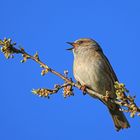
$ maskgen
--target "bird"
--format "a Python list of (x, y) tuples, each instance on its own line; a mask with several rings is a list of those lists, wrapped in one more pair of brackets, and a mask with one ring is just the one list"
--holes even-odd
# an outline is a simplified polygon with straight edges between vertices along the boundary
[[(73, 68), (73, 72), (75, 80), (80, 84), (83, 89), (83, 90), (87, 88), (88, 88), (97, 92), (102, 95), (106, 95), (106, 91), (109, 91), (111, 98), (116, 99), (117, 97), (117, 95), (115, 93), (114, 82), (118, 81), (118, 79), (108, 59), (105, 55), (102, 49), (98, 43), (94, 40), (90, 38), (82, 38), (72, 42), (66, 42), (72, 46), (72, 47), (66, 50), (72, 50), (74, 57)], [(105, 102), (104, 100), (100, 99), (99, 100), (101, 101), (106, 105), (112, 117), (116, 130), (118, 131), (125, 128), (129, 128), (131, 126), (130, 125), (127, 119), (122, 111), (120, 110), (121, 108), (118, 104), (111, 102)], [(95, 98), (95, 96), (94, 96), (90, 93), (91, 96)]]

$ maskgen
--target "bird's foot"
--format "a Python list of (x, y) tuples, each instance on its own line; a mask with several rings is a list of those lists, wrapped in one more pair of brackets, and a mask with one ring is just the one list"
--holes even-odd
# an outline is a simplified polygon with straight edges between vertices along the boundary
[(81, 85), (80, 89), (82, 90), (84, 96), (85, 94), (86, 96), (86, 85)]

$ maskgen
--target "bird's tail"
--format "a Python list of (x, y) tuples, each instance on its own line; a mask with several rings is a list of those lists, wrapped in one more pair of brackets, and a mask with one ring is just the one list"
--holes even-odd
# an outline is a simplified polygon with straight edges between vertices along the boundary
[(118, 109), (120, 108), (119, 105), (116, 105), (115, 109), (113, 110), (109, 108), (109, 111), (111, 115), (114, 122), (114, 124), (116, 128), (117, 131), (121, 130), (119, 129), (129, 128), (130, 126), (130, 125), (125, 116), (123, 112)]

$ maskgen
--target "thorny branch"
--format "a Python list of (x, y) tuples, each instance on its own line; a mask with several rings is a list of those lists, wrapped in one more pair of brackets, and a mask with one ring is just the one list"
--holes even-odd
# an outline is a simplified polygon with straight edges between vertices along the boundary
[[(23, 48), (18, 48), (20, 49), (15, 48), (16, 43), (12, 43), (12, 41), (13, 40), (4, 38), (4, 41), (0, 40), (1, 51), (5, 56), (7, 59), (15, 57), (12, 55), (17, 54), (22, 54), (23, 60), (21, 60), (22, 63), (28, 61), (26, 60), (30, 59), (34, 61), (39, 64), (42, 69), (43, 67), (41, 74), (43, 77), (46, 73), (50, 72), (55, 75), (59, 77), (64, 80), (64, 84), (60, 85), (58, 84), (54, 85), (54, 89), (41, 88), (32, 90), (33, 93), (38, 95), (42, 97), (46, 97), (48, 98), (51, 96), (49, 95), (55, 94), (61, 89), (63, 89), (63, 93), (64, 97), (66, 97), (74, 95), (73, 91), (73, 87), (75, 87), (81, 90), (82, 90), (82, 86), (80, 84), (76, 83), (73, 82), (71, 78), (68, 78), (68, 71), (64, 71), (64, 75), (61, 74), (49, 67), (44, 63), (40, 60), (38, 53), (35, 53), (33, 56), (27, 53)], [(86, 87), (85, 92), (99, 99), (110, 102), (113, 102), (121, 106), (122, 107), (121, 111), (125, 112), (129, 112), (131, 117), (133, 117), (136, 115), (140, 116), (140, 108), (136, 105), (135, 100), (135, 96), (133, 97), (129, 95), (129, 91), (126, 89), (124, 84), (116, 81), (114, 84), (116, 91), (114, 94), (118, 95), (116, 99), (112, 99), (109, 92), (107, 91), (106, 90), (106, 95), (104, 96)], [(127, 95), (125, 94), (126, 92), (127, 94)]]

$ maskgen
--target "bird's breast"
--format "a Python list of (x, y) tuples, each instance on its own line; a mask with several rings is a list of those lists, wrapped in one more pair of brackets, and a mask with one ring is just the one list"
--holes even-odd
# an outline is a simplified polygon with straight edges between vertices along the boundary
[(95, 56), (94, 52), (88, 52), (90, 53), (77, 54), (79, 55), (75, 57), (74, 61), (73, 70), (75, 79), (81, 83), (83, 85), (85, 85), (92, 88), (94, 85), (94, 91), (97, 86), (96, 86), (99, 82), (101, 78), (100, 71), (100, 63), (96, 58), (96, 54)]

